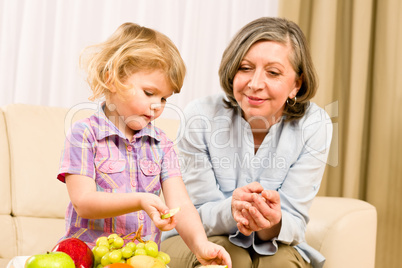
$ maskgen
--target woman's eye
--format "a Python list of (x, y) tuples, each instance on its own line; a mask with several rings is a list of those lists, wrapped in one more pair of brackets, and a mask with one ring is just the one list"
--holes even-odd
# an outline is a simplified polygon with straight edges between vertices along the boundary
[(269, 75), (274, 76), (279, 76), (280, 74), (280, 73), (272, 71), (268, 71)]
[(239, 69), (239, 71), (247, 71), (251, 69), (250, 67), (246, 66), (240, 66)]

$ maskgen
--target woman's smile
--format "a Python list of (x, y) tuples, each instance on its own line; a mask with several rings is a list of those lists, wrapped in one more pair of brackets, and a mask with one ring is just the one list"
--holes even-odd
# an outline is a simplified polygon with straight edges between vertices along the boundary
[(264, 103), (264, 102), (268, 100), (264, 98), (260, 98), (255, 96), (249, 96), (245, 94), (245, 95), (247, 98), (250, 105), (260, 105)]

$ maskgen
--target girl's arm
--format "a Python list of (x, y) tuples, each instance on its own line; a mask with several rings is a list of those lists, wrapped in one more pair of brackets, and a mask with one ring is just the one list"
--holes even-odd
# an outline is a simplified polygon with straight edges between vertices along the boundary
[(224, 248), (208, 241), (199, 215), (189, 197), (181, 177), (174, 177), (166, 180), (162, 183), (162, 190), (168, 207), (173, 208), (179, 207), (181, 208), (180, 212), (175, 215), (177, 222), (176, 229), (186, 244), (195, 255), (200, 262), (204, 265), (213, 264), (225, 264), (231, 267), (231, 262), (230, 257)]
[(161, 220), (160, 215), (168, 212), (169, 210), (159, 197), (153, 194), (137, 192), (129, 193), (115, 193), (97, 192), (95, 181), (91, 178), (86, 176), (80, 175), (67, 174), (65, 179), (69, 195), (71, 202), (78, 215), (83, 218), (91, 219), (108, 218), (114, 217), (141, 210), (145, 210), (157, 227), (163, 231), (171, 230), (175, 227), (175, 223), (174, 219), (169, 219)]

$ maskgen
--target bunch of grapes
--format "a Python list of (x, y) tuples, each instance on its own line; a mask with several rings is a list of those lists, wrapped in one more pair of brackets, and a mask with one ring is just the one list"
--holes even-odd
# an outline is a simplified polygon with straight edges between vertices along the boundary
[(125, 239), (116, 234), (112, 234), (107, 237), (103, 236), (98, 238), (96, 242), (96, 246), (92, 250), (95, 259), (95, 263), (94, 268), (101, 268), (107, 265), (114, 263), (126, 263), (128, 259), (134, 256), (139, 255), (147, 255), (160, 260), (165, 264), (170, 263), (170, 258), (168, 254), (158, 250), (158, 245), (153, 241), (144, 241), (140, 239), (138, 244), (137, 244), (131, 240), (125, 244)]

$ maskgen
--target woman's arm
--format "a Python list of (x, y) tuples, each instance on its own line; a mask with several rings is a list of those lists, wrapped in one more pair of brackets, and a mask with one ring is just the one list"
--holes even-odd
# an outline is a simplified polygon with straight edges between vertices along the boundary
[[(304, 236), (305, 230), (308, 220), (308, 211), (314, 198), (318, 191), (325, 167), (330, 143), (332, 135), (332, 126), (331, 121), (326, 113), (321, 109), (316, 109), (300, 126), (299, 139), (303, 142), (300, 147), (300, 153), (287, 172), (283, 182), (277, 191), (263, 191), (270, 195), (254, 195), (255, 200), (251, 201), (251, 205), (243, 211), (243, 215), (251, 223), (243, 227), (247, 232), (256, 231), (259, 239), (264, 241), (276, 238), (281, 242), (294, 245), (304, 241)], [(277, 218), (274, 213), (280, 213), (280, 220), (277, 224), (271, 225), (271, 217)], [(281, 138), (285, 143), (292, 138), (286, 136)]]
[[(181, 168), (183, 179), (192, 202), (197, 209), (202, 221), (205, 231), (208, 236), (216, 235), (231, 234), (237, 231), (236, 222), (233, 218), (231, 211), (231, 196), (224, 192), (224, 185), (218, 184), (211, 158), (216, 156), (211, 155), (208, 146), (212, 135), (211, 124), (208, 111), (216, 109), (213, 105), (201, 103), (194, 101), (187, 106), (184, 112), (186, 120), (181, 122), (179, 133), (183, 134), (178, 136), (178, 148), (182, 159)], [(237, 178), (233, 177), (224, 181), (227, 183), (226, 188), (234, 189), (237, 182)]]

